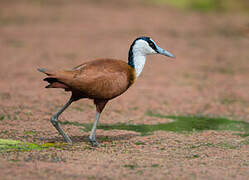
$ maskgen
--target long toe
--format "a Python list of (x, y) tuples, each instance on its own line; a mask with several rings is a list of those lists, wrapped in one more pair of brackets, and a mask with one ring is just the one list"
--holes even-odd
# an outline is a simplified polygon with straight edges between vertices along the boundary
[(91, 145), (94, 147), (99, 147), (99, 144), (95, 139), (93, 140), (90, 139)]

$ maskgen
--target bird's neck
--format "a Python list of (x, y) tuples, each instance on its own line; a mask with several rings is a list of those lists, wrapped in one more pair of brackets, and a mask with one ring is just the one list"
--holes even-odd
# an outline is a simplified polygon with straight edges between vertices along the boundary
[(137, 50), (132, 47), (131, 47), (129, 52), (128, 63), (131, 67), (135, 69), (136, 78), (140, 75), (144, 67), (146, 60), (146, 56), (144, 54)]

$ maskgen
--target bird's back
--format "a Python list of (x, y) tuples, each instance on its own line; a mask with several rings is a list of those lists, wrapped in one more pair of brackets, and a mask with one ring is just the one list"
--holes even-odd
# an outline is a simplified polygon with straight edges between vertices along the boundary
[[(62, 85), (58, 87), (60, 87), (65, 89), (71, 91), (79, 93), (81, 97), (89, 98), (94, 99), (111, 99), (118, 96), (124, 92), (134, 83), (135, 79), (135, 70), (125, 62), (120, 60), (108, 59), (97, 59), (97, 60), (86, 62), (76, 67), (71, 70), (60, 70), (50, 73), (45, 73), (49, 76), (47, 79), (52, 78), (50, 79), (55, 79), (58, 81), (55, 83), (61, 83)], [(65, 84), (66, 88), (63, 86), (61, 86)], [(52, 83), (51, 86), (49, 87), (53, 87)]]

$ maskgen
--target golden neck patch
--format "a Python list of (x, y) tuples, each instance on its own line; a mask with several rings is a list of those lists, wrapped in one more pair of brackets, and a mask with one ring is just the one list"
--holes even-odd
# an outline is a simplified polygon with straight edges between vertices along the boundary
[(130, 66), (129, 67), (130, 77), (129, 82), (129, 86), (131, 86), (136, 80), (136, 73), (135, 68), (134, 68)]

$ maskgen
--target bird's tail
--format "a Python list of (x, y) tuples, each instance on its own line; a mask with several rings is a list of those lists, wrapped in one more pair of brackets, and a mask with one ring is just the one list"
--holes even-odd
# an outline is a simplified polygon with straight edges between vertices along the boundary
[(54, 72), (46, 69), (44, 68), (38, 68), (37, 70), (49, 76), (44, 79), (42, 79), (50, 84), (45, 87), (46, 88), (62, 88), (66, 90), (68, 89), (68, 86), (58, 80), (57, 77), (56, 77)]
[(52, 71), (48, 70), (44, 68), (40, 68), (36, 69), (40, 72), (41, 72), (49, 76), (53, 74)]

